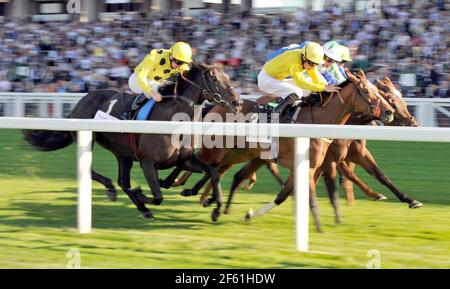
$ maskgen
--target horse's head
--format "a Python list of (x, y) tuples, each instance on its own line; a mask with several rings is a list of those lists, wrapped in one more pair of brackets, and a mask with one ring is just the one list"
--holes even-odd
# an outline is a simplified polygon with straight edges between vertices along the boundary
[(374, 119), (379, 119), (385, 124), (392, 122), (394, 118), (394, 110), (390, 104), (382, 97), (378, 90), (376, 86), (371, 83), (366, 77), (363, 71), (358, 74), (352, 74), (346, 67), (346, 72), (350, 81), (353, 83), (354, 89), (352, 104), (353, 106), (353, 110), (368, 116)]
[(411, 115), (409, 111), (406, 103), (403, 98), (402, 93), (397, 89), (389, 78), (385, 77), (386, 78), (382, 80), (378, 80), (376, 85), (380, 93), (383, 97), (395, 110), (393, 125), (418, 127), (419, 125), (415, 118)]
[(232, 112), (239, 112), (242, 107), (242, 102), (239, 95), (232, 86), (228, 76), (219, 68), (217, 66), (194, 63), (188, 73), (181, 74), (181, 78), (186, 82), (199, 90), (201, 95), (201, 100), (207, 100), (215, 104), (218, 104), (227, 107)]

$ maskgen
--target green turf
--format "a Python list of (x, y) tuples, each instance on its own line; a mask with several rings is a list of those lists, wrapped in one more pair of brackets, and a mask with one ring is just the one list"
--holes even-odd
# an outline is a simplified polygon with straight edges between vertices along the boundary
[[(450, 268), (450, 193), (448, 189), (450, 182), (450, 144), (426, 143), (371, 142), (369, 146), (383, 169), (400, 188), (424, 203), (423, 208), (413, 210), (395, 200), (392, 194), (361, 171), (360, 176), (376, 189), (390, 198), (382, 203), (374, 203), (358, 193), (356, 206), (348, 207), (342, 198), (340, 203), (343, 215), (343, 224), (335, 226), (331, 208), (323, 193), (323, 184), (319, 186), (319, 204), (324, 233), (320, 234), (311, 229), (310, 238), (310, 253), (295, 252), (293, 201), (289, 200), (266, 215), (249, 223), (243, 221), (244, 214), (250, 208), (257, 208), (273, 199), (278, 188), (273, 178), (263, 168), (258, 175), (259, 179), (252, 191), (238, 191), (231, 214), (223, 216), (215, 225), (210, 220), (211, 208), (202, 208), (197, 203), (197, 198), (184, 198), (179, 195), (179, 189), (164, 190), (165, 200), (161, 206), (151, 208), (158, 219), (152, 223), (138, 217), (138, 212), (122, 192), (117, 203), (108, 202), (103, 187), (94, 183), (93, 234), (79, 235), (76, 231), (76, 178), (75, 147), (49, 153), (33, 151), (21, 140), (20, 132), (13, 130), (1, 130), (0, 135), (0, 268), (66, 268), (71, 261), (69, 250), (74, 249), (81, 251), (81, 267), (86, 268), (366, 268), (371, 250), (379, 250), (381, 268)], [(117, 176), (115, 161), (109, 153), (101, 149), (94, 151), (94, 168), (115, 180)], [(134, 185), (146, 186), (137, 164), (132, 175)], [(221, 183), (226, 190), (230, 187), (230, 176)]]

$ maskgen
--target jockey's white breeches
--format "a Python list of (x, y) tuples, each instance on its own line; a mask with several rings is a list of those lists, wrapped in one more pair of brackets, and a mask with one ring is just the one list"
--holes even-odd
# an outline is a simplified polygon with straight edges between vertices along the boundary
[[(128, 83), (129, 87), (132, 92), (136, 94), (140, 94), (144, 92), (142, 90), (139, 86), (137, 82), (137, 78), (136, 73), (133, 73), (129, 78)], [(156, 89), (160, 86), (159, 85), (157, 82), (150, 80), (148, 80), (149, 85), (154, 89)]]
[(279, 80), (272, 77), (267, 74), (262, 70), (258, 75), (258, 85), (259, 89), (265, 93), (272, 94), (276, 96), (284, 98), (288, 95), (293, 93), (297, 94), (299, 98), (309, 95), (311, 91), (302, 89), (296, 85), (293, 79), (289, 79)]

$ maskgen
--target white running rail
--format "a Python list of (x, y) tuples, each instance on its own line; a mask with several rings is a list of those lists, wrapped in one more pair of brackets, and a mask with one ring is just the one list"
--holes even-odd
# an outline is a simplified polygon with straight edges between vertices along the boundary
[[(0, 93), (0, 116), (13, 117), (23, 117), (27, 116), (60, 118), (66, 116), (75, 105), (86, 93)], [(416, 118), (423, 127), (450, 127), (450, 99), (440, 98), (404, 98)], [(249, 99), (253, 100), (259, 97), (259, 95), (241, 95), (241, 99)]]
[(295, 159), (296, 231), (296, 249), (303, 252), (308, 251), (309, 241), (309, 230), (308, 226), (309, 208), (307, 201), (309, 200), (309, 144), (310, 138), (327, 138), (411, 141), (444, 142), (450, 142), (450, 128), (432, 128), (351, 126), (298, 124), (268, 124), (234, 123), (181, 122), (159, 121), (106, 121), (79, 119), (52, 119), (30, 118), (0, 117), (0, 129), (31, 129), (77, 131), (78, 137), (78, 229), (80, 233), (91, 233), (91, 200), (91, 167), (92, 159), (91, 144), (93, 131), (131, 133), (170, 134), (174, 133), (188, 135), (212, 135), (245, 136), (257, 132), (262, 136), (267, 135), (296, 138)]

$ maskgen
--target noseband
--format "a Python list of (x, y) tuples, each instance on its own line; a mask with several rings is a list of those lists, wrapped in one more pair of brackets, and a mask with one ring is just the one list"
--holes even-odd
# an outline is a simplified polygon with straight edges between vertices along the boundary
[(341, 101), (341, 102), (345, 104), (345, 111), (350, 113), (354, 111), (354, 109), (357, 97), (361, 98), (369, 107), (367, 113), (372, 117), (379, 118), (381, 115), (381, 110), (379, 107), (380, 101), (381, 103), (381, 98), (379, 98), (376, 104), (371, 104), (370, 101), (365, 98), (355, 84), (353, 84), (353, 89), (354, 91), (351, 103), (352, 103), (350, 107), (349, 107), (347, 101), (346, 103), (339, 91), (337, 93)]

